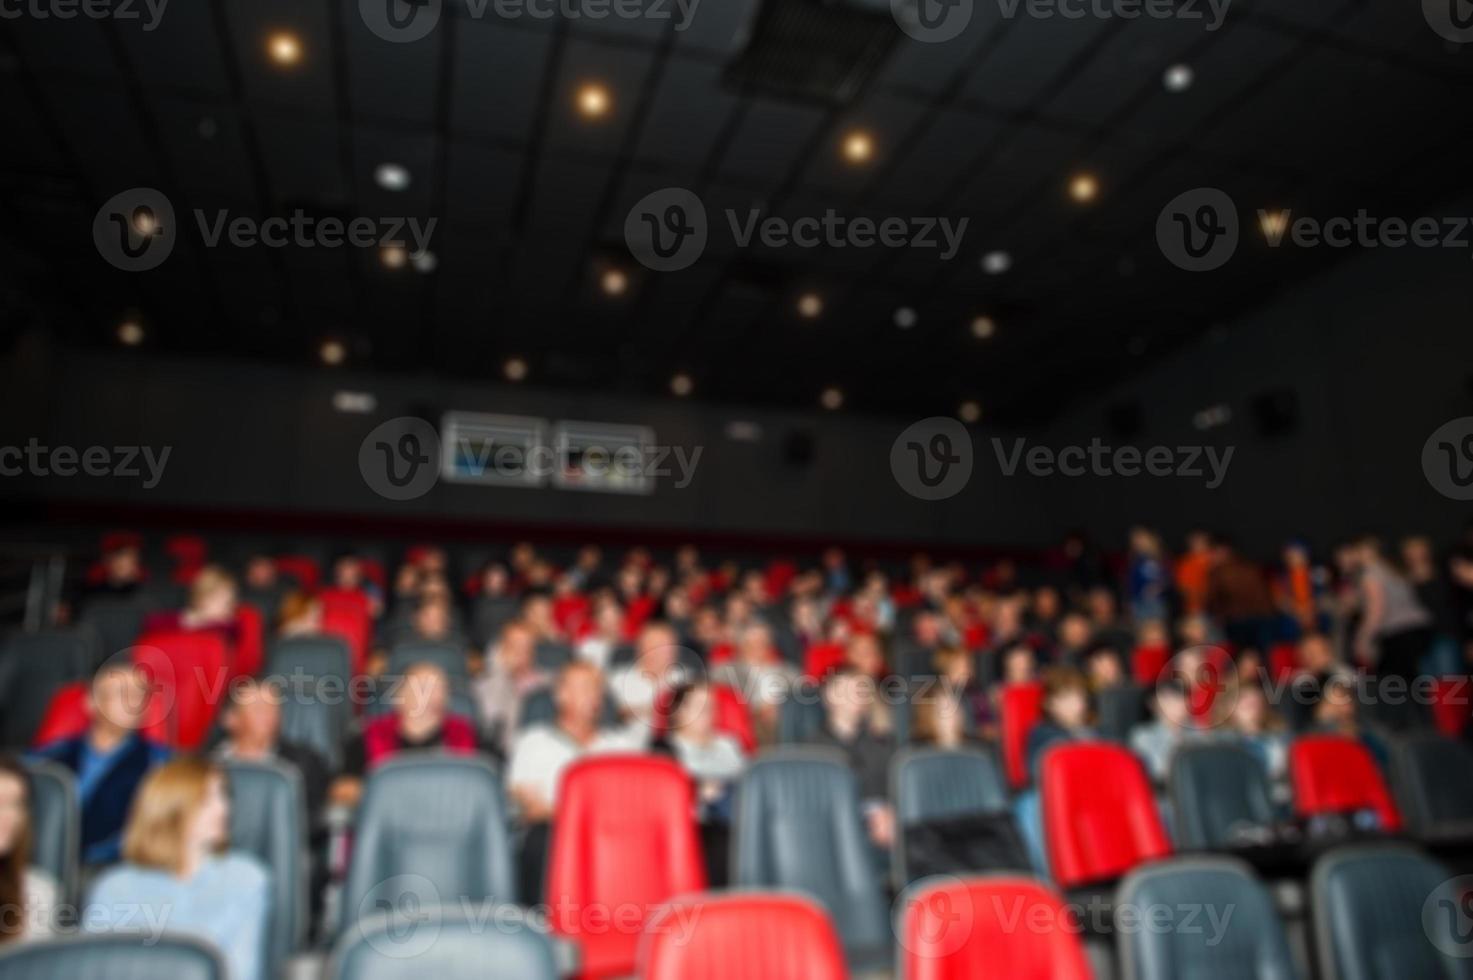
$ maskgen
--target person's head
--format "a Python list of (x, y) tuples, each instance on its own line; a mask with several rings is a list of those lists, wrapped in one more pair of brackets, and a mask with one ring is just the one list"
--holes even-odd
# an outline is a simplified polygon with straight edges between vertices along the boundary
[(277, 581), (277, 573), (275, 561), (271, 557), (264, 555), (256, 555), (249, 558), (245, 567), (244, 577), (247, 588), (254, 591), (264, 591), (272, 589)]
[(555, 623), (553, 617), (553, 602), (548, 596), (539, 593), (531, 595), (522, 604), (522, 618), (532, 629), (540, 635), (548, 635), (555, 632)]
[(1400, 547), (1402, 564), (1411, 574), (1428, 573), (1435, 573), (1435, 553), (1430, 539), (1425, 536), (1415, 535), (1403, 539)]
[(188, 608), (193, 615), (206, 622), (224, 622), (234, 617), (237, 597), (236, 583), (231, 575), (218, 566), (208, 565), (199, 570), (190, 586)]
[(738, 657), (742, 662), (751, 665), (764, 665), (772, 661), (773, 657), (771, 630), (762, 622), (752, 622), (744, 626), (737, 635)]
[(1178, 625), (1178, 638), (1181, 644), (1189, 646), (1204, 646), (1209, 644), (1213, 634), (1211, 621), (1204, 615), (1190, 615), (1182, 618)]
[(829, 725), (835, 729), (846, 729), (858, 726), (874, 709), (876, 702), (874, 682), (872, 678), (850, 667), (844, 667), (833, 672), (825, 682), (823, 690), (823, 701)]
[(222, 852), (228, 844), (229, 805), (224, 777), (219, 768), (206, 760), (186, 757), (173, 760), (158, 767), (145, 777), (135, 796), (124, 836), (122, 850), (124, 860), (136, 866), (179, 875), (187, 872), (194, 861), (207, 854)]
[(971, 683), (975, 676), (975, 669), (971, 653), (960, 646), (948, 646), (936, 651), (933, 657), (933, 664), (939, 676), (945, 680), (955, 689), (961, 689)]
[(915, 715), (912, 733), (914, 740), (922, 744), (946, 747), (956, 746), (962, 742), (966, 734), (965, 715), (961, 700), (952, 693), (940, 693), (935, 697), (919, 699), (915, 705)]
[(879, 640), (871, 633), (858, 633), (850, 638), (845, 650), (845, 663), (855, 670), (867, 676), (877, 679), (885, 675), (886, 667), (883, 652)]
[(1208, 531), (1200, 529), (1195, 529), (1188, 532), (1186, 539), (1187, 550), (1192, 554), (1205, 555), (1212, 550), (1212, 538)]
[(603, 705), (604, 691), (603, 678), (597, 667), (585, 661), (575, 661), (561, 669), (554, 690), (554, 700), (559, 724), (566, 728), (596, 728)]
[(1058, 637), (1060, 645), (1068, 650), (1080, 650), (1089, 645), (1093, 635), (1093, 626), (1088, 618), (1079, 612), (1070, 612), (1064, 616), (1059, 626)]
[(1356, 567), (1362, 569), (1381, 563), (1382, 559), (1382, 544), (1379, 538), (1374, 535), (1367, 534), (1358, 538), (1353, 545), (1353, 560)]
[(501, 632), (496, 654), (501, 667), (513, 675), (520, 675), (531, 669), (535, 664), (536, 636), (529, 626), (519, 621), (512, 621), (504, 626)]
[(506, 567), (498, 563), (492, 563), (485, 567), (481, 575), (481, 594), (488, 597), (498, 597), (506, 594), (510, 586), (510, 577)]
[(1138, 645), (1147, 648), (1157, 648), (1170, 646), (1169, 633), (1164, 622), (1152, 618), (1141, 623), (1137, 631)]
[(442, 725), (448, 713), (450, 690), (448, 678), (439, 666), (429, 663), (415, 663), (405, 671), (395, 709), (401, 729), (419, 735), (433, 731)]
[(677, 689), (670, 706), (669, 715), (671, 729), (682, 736), (697, 741), (707, 741), (715, 731), (714, 699), (708, 684), (698, 683)]
[(679, 662), (679, 647), (676, 633), (668, 624), (661, 621), (649, 621), (642, 627), (636, 641), (636, 660), (642, 671), (656, 678), (664, 678)]
[(1117, 605), (1114, 593), (1111, 589), (1103, 586), (1096, 586), (1087, 593), (1086, 601), (1090, 617), (1098, 624), (1109, 624), (1115, 621), (1117, 613)]
[(1345, 731), (1354, 731), (1357, 725), (1355, 681), (1350, 674), (1336, 674), (1324, 680), (1314, 714), (1315, 720), (1319, 725)]
[(15, 912), (25, 908), (24, 883), (31, 855), (32, 833), (29, 805), (29, 777), (19, 761), (9, 756), (0, 756), (0, 948), (19, 938), (25, 919)]
[(1002, 662), (1002, 679), (1004, 683), (1024, 683), (1032, 681), (1036, 675), (1036, 657), (1032, 648), (1025, 644), (1014, 644), (1004, 652)]
[(1336, 663), (1334, 648), (1326, 636), (1319, 633), (1307, 633), (1301, 639), (1298, 646), (1298, 659), (1301, 670), (1309, 674), (1318, 675), (1327, 673), (1333, 669)]
[(122, 545), (111, 550), (103, 556), (103, 567), (106, 579), (110, 584), (121, 585), (138, 582), (142, 577), (142, 568), (139, 550), (135, 545)]
[(1230, 698), (1231, 708), (1229, 720), (1234, 730), (1244, 735), (1256, 735), (1281, 729), (1283, 725), (1282, 719), (1272, 709), (1265, 689), (1261, 683), (1244, 681), (1238, 685)]
[(1142, 526), (1138, 526), (1131, 529), (1129, 537), (1131, 551), (1139, 555), (1150, 556), (1157, 556), (1160, 551), (1160, 543), (1159, 539), (1153, 530)]
[(993, 620), (993, 630), (999, 637), (1013, 637), (1019, 634), (1023, 628), (1024, 604), (1022, 598), (1006, 598), (998, 601), (995, 605), (995, 610)]
[(1061, 610), (1061, 598), (1057, 589), (1046, 585), (1037, 589), (1032, 595), (1032, 613), (1037, 620), (1044, 623), (1048, 623), (1057, 619)]
[(88, 710), (93, 729), (123, 732), (137, 730), (142, 723), (148, 700), (149, 690), (147, 680), (143, 672), (129, 663), (110, 663), (102, 668), (94, 677), (88, 701)]
[(913, 630), (916, 641), (923, 647), (935, 647), (940, 645), (943, 641), (945, 626), (945, 618), (931, 611), (925, 611), (916, 615), (913, 626)]
[(622, 637), (625, 624), (625, 612), (618, 602), (610, 596), (597, 604), (594, 616), (594, 623), (595, 631), (599, 636), (609, 640), (616, 640)]
[(1284, 545), (1282, 552), (1282, 559), (1285, 566), (1290, 569), (1301, 568), (1308, 565), (1310, 556), (1308, 546), (1303, 541), (1295, 539), (1288, 542)]
[(428, 640), (440, 640), (449, 636), (451, 629), (451, 610), (449, 601), (439, 596), (427, 596), (418, 605), (415, 611), (413, 623), (415, 632), (420, 638)]
[(1090, 684), (1097, 690), (1115, 687), (1125, 682), (1125, 673), (1119, 652), (1110, 646), (1101, 646), (1091, 651), (1086, 660), (1086, 668)]
[(320, 631), (322, 609), (321, 602), (305, 591), (296, 590), (289, 593), (283, 598), (278, 610), (277, 619), (277, 631), (284, 635), (298, 635)]
[(1152, 703), (1154, 712), (1159, 720), (1174, 728), (1187, 728), (1191, 722), (1189, 692), (1185, 682), (1174, 677), (1163, 680), (1156, 686)]
[(229, 697), (222, 715), (221, 724), (231, 742), (237, 749), (245, 751), (266, 751), (274, 748), (279, 738), (282, 712), (280, 691), (275, 685), (250, 678), (241, 678), (231, 685)]
[(1089, 690), (1084, 676), (1072, 668), (1052, 668), (1045, 672), (1043, 680), (1044, 689), (1042, 707), (1048, 718), (1060, 727), (1071, 730), (1082, 728), (1088, 723), (1090, 709)]

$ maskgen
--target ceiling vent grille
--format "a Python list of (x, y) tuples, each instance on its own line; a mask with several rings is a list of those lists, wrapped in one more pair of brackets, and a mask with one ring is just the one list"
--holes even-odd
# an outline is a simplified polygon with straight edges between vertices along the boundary
[(750, 27), (747, 43), (725, 72), (727, 84), (780, 97), (837, 104), (850, 103), (878, 71), (899, 36), (899, 28), (889, 11), (857, 0), (764, 0)]

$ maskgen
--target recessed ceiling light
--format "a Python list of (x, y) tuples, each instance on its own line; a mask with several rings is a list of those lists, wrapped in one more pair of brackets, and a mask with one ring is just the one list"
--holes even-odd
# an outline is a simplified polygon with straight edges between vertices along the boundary
[(342, 341), (334, 339), (328, 339), (321, 344), (319, 352), (322, 361), (329, 366), (336, 366), (342, 364), (347, 358), (347, 349)]
[(407, 168), (397, 163), (387, 162), (377, 165), (374, 174), (376, 183), (383, 189), (396, 192), (405, 190), (411, 185), (411, 176)]
[(510, 381), (517, 382), (526, 378), (529, 369), (526, 361), (519, 357), (512, 357), (506, 361), (503, 368), (505, 377)]
[(693, 380), (689, 374), (683, 373), (679, 373), (673, 376), (670, 386), (673, 393), (678, 396), (683, 397), (688, 396), (693, 390)]
[(895, 311), (893, 319), (896, 326), (904, 331), (913, 328), (918, 321), (918, 315), (915, 309), (908, 307), (901, 307)]
[(1072, 199), (1078, 203), (1090, 203), (1097, 197), (1099, 190), (1098, 179), (1091, 173), (1079, 173), (1072, 178), (1069, 185), (1069, 193)]
[(1267, 240), (1274, 241), (1281, 237), (1287, 229), (1289, 220), (1288, 212), (1281, 210), (1261, 211), (1259, 221), (1261, 230)]
[(974, 318), (971, 324), (971, 331), (973, 336), (978, 339), (989, 339), (995, 334), (996, 324), (992, 317), (984, 315), (979, 315)]
[(579, 112), (587, 118), (594, 119), (603, 117), (609, 112), (612, 102), (611, 96), (607, 88), (599, 83), (587, 83), (579, 88), (576, 97), (576, 102)]
[(969, 424), (977, 422), (981, 416), (981, 407), (979, 403), (972, 400), (962, 402), (958, 410), (958, 415), (961, 420)]
[(837, 410), (842, 407), (844, 400), (843, 392), (838, 387), (828, 387), (823, 390), (820, 397), (821, 404), (825, 409), (832, 410)]
[(407, 264), (409, 257), (407, 250), (402, 245), (385, 245), (380, 250), (380, 258), (383, 265), (387, 268), (396, 270), (402, 268)]
[(823, 300), (819, 294), (810, 292), (799, 297), (797, 308), (799, 314), (805, 318), (814, 319), (820, 316), (823, 311)]
[(118, 340), (125, 346), (139, 346), (145, 338), (145, 332), (143, 326), (137, 320), (129, 318), (120, 323), (117, 329)]
[(1009, 252), (1002, 250), (993, 250), (984, 254), (981, 260), (981, 267), (988, 275), (999, 275), (1007, 272), (1011, 268), (1012, 258)]
[(1163, 84), (1168, 92), (1177, 93), (1183, 92), (1190, 88), (1195, 78), (1194, 71), (1188, 64), (1175, 64), (1166, 69), (1163, 78)]
[(862, 130), (855, 130), (848, 133), (843, 140), (842, 148), (844, 159), (853, 164), (861, 164), (869, 162), (873, 157), (875, 149), (874, 140), (869, 132)]
[(272, 33), (267, 40), (267, 52), (272, 61), (281, 66), (286, 67), (294, 66), (300, 62), (303, 56), (303, 49), (300, 39), (296, 34), (285, 31)]
[(415, 270), (423, 274), (432, 273), (438, 266), (438, 257), (431, 251), (426, 249), (413, 253), (410, 257), (410, 262)]
[(152, 210), (143, 205), (133, 211), (132, 221), (135, 232), (141, 236), (151, 236), (158, 230), (158, 222)]
[(600, 275), (600, 287), (605, 294), (611, 296), (623, 296), (627, 291), (629, 282), (627, 273), (618, 268), (608, 268)]

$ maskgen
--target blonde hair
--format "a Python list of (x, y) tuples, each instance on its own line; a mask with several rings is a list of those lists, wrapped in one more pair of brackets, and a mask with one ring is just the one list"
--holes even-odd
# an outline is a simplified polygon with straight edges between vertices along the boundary
[(194, 607), (214, 593), (223, 589), (235, 589), (235, 579), (226, 571), (217, 565), (207, 565), (199, 569), (191, 583), (189, 590), (190, 606)]
[(191, 823), (205, 802), (211, 778), (223, 778), (219, 766), (205, 760), (189, 757), (174, 760), (157, 767), (144, 779), (133, 802), (123, 841), (122, 854), (125, 861), (138, 866), (176, 873), (184, 869), (186, 837)]

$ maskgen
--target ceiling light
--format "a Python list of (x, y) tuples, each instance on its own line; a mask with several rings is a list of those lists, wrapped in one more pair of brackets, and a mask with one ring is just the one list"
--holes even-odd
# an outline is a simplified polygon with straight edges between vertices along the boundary
[(820, 399), (821, 404), (825, 409), (832, 410), (837, 410), (843, 406), (844, 398), (842, 391), (836, 387), (828, 387), (823, 390)]
[(990, 275), (998, 275), (1008, 272), (1012, 265), (1012, 257), (1007, 251), (995, 250), (984, 254), (981, 260), (981, 266), (984, 272)]
[(378, 165), (375, 170), (374, 175), (376, 183), (383, 189), (396, 192), (405, 190), (410, 186), (411, 176), (407, 168), (399, 164), (387, 162)]
[(1075, 202), (1083, 204), (1092, 202), (1097, 196), (1099, 191), (1098, 180), (1094, 175), (1087, 173), (1082, 173), (1074, 176), (1071, 180), (1069, 186), (1069, 193)]
[(145, 332), (143, 327), (137, 320), (129, 319), (118, 325), (117, 332), (118, 339), (124, 346), (139, 346), (145, 338)]
[(1168, 68), (1163, 75), (1163, 84), (1168, 92), (1177, 93), (1183, 92), (1190, 88), (1194, 80), (1194, 70), (1187, 64), (1176, 64)]
[(410, 257), (410, 262), (414, 269), (423, 274), (432, 273), (438, 266), (438, 259), (435, 253), (426, 249), (413, 253)]
[(901, 307), (895, 311), (894, 318), (894, 322), (897, 327), (903, 330), (907, 330), (913, 328), (918, 321), (918, 315), (915, 309), (908, 307)]
[(996, 324), (992, 317), (984, 315), (979, 315), (972, 320), (971, 327), (972, 335), (978, 339), (989, 339), (995, 334)]
[(323, 362), (330, 366), (336, 366), (342, 364), (347, 358), (347, 349), (342, 341), (334, 339), (324, 341), (321, 345), (319, 353)]
[(576, 98), (577, 108), (582, 115), (591, 119), (601, 118), (607, 114), (611, 106), (612, 99), (607, 88), (598, 83), (589, 83), (584, 85), (578, 90)]
[(867, 132), (863, 130), (855, 130), (846, 135), (843, 141), (843, 155), (847, 161), (853, 164), (861, 164), (869, 162), (873, 157), (875, 148), (873, 137)]
[(387, 268), (396, 270), (402, 268), (407, 264), (409, 257), (407, 250), (402, 245), (386, 245), (380, 249), (380, 258), (383, 265)]
[(503, 371), (506, 378), (511, 381), (516, 382), (525, 379), (528, 373), (528, 363), (520, 357), (512, 357), (505, 362)]
[(281, 66), (286, 67), (294, 66), (301, 61), (303, 54), (302, 44), (298, 36), (291, 32), (281, 31), (272, 34), (267, 41), (267, 51), (272, 61)]
[(981, 407), (979, 403), (973, 400), (969, 400), (964, 402), (959, 406), (958, 413), (959, 418), (964, 422), (970, 424), (975, 423), (981, 418)]
[(600, 287), (606, 295), (615, 297), (624, 295), (627, 291), (629, 283), (628, 276), (622, 269), (614, 268), (609, 268), (602, 273), (600, 279)]
[(690, 375), (683, 373), (678, 373), (672, 378), (670, 386), (673, 393), (678, 396), (683, 397), (688, 396), (693, 390), (693, 380)]
[(799, 314), (805, 318), (814, 319), (820, 316), (823, 311), (823, 299), (816, 293), (805, 293), (798, 299), (797, 308)]
[(1286, 232), (1289, 221), (1289, 212), (1282, 210), (1260, 211), (1260, 228), (1266, 239), (1270, 241), (1276, 241)]
[(141, 205), (133, 212), (132, 221), (135, 232), (140, 236), (146, 237), (151, 236), (157, 231), (158, 227), (157, 219), (151, 209)]

